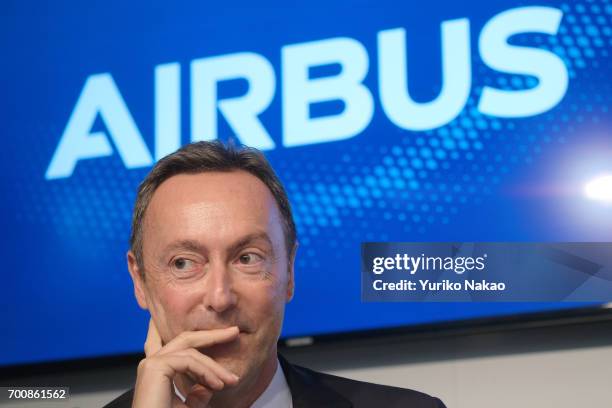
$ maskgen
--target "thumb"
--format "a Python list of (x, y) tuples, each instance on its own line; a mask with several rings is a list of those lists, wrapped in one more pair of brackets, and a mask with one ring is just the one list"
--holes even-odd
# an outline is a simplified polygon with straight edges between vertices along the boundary
[(144, 349), (146, 357), (149, 357), (155, 354), (158, 350), (162, 348), (162, 341), (156, 326), (154, 322), (152, 316), (149, 322), (149, 326), (146, 341), (145, 339)]

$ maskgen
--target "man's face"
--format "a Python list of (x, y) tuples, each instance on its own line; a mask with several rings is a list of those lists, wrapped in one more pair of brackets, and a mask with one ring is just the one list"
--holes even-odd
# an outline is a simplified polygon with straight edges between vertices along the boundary
[(262, 365), (272, 357), (276, 358), (276, 345), (282, 324), (285, 303), (291, 299), (293, 292), (293, 259), (288, 259), (281, 218), (275, 199), (264, 183), (254, 176), (244, 171), (232, 171), (173, 176), (160, 185), (154, 194), (146, 212), (143, 228), (143, 255), (145, 280), (141, 279), (132, 254), (128, 255), (130, 271), (134, 280), (136, 296), (141, 307), (148, 309), (165, 345), (181, 332), (239, 326), (240, 332), (237, 340), (202, 351), (241, 377), (255, 375)]

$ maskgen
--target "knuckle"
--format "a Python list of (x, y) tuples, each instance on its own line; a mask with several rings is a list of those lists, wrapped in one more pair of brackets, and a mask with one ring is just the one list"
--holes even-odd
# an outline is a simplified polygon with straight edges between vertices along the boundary
[(138, 372), (142, 372), (147, 370), (149, 363), (150, 365), (150, 361), (148, 358), (144, 358), (146, 359), (142, 359), (138, 364), (137, 369)]
[(140, 361), (138, 365), (137, 370), (139, 372), (144, 372), (149, 371), (154, 368), (157, 364), (157, 359), (151, 357), (147, 357)]

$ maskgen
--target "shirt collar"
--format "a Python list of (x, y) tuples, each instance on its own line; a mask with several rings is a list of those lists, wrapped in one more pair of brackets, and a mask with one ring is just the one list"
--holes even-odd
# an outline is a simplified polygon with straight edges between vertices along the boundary
[(259, 397), (251, 406), (251, 408), (292, 408), (292, 400), (291, 393), (284, 374), (279, 362), (277, 358), (277, 364), (275, 373), (270, 383), (263, 393)]

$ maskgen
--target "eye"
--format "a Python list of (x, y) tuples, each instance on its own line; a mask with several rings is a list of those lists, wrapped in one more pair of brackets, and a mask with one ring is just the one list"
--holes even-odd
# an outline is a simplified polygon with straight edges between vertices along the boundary
[(194, 261), (184, 258), (176, 258), (176, 259), (172, 261), (172, 265), (176, 270), (183, 271), (189, 270), (193, 268), (195, 263)]
[(255, 253), (249, 252), (251, 253), (245, 253), (239, 256), (239, 263), (243, 265), (253, 265), (258, 263), (262, 261), (263, 257)]

